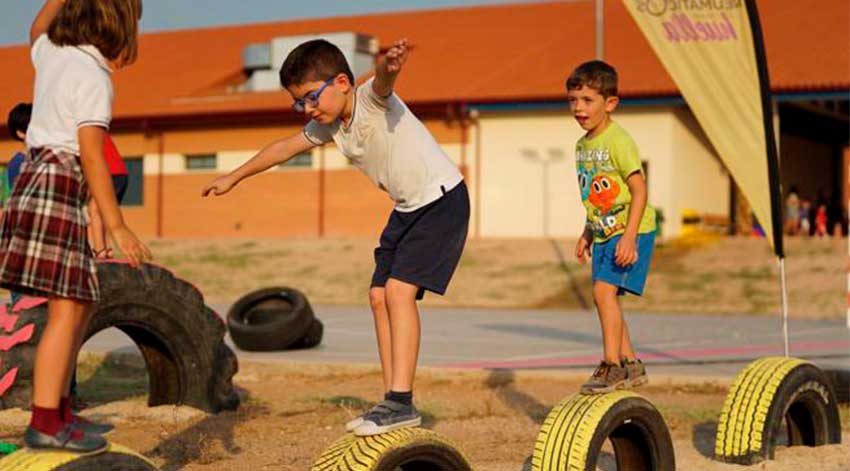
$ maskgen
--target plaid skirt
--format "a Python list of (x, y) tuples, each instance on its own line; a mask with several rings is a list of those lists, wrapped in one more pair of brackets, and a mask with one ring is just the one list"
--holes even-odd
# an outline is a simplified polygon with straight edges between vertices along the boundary
[(41, 148), (30, 150), (18, 176), (0, 223), (0, 286), (20, 293), (37, 296), (72, 298), (81, 301), (98, 301), (100, 296), (95, 264), (87, 238), (88, 215), (87, 208), (89, 193), (78, 155)]

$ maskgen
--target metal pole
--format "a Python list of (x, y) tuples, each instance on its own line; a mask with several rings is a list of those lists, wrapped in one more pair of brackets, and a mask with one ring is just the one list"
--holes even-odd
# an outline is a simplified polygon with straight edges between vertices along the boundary
[(596, 0), (595, 9), (596, 46), (596, 60), (604, 60), (604, 0)]
[(781, 283), (782, 322), (782, 326), (784, 345), (784, 354), (787, 358), (790, 356), (789, 345), (788, 322), (788, 314), (787, 291), (786, 279), (785, 262), (784, 258), (779, 258), (779, 263)]
[(543, 211), (543, 234), (544, 238), (549, 238), (549, 212), (548, 205), (549, 201), (548, 182), (548, 171), (549, 159), (547, 158), (542, 160), (543, 182), (543, 203), (542, 207)]

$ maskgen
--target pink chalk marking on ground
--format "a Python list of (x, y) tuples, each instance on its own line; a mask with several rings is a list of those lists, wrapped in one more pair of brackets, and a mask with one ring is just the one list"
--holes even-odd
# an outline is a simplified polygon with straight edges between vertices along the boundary
[(30, 323), (20, 329), (12, 334), (7, 336), (0, 336), (0, 351), (6, 352), (15, 346), (19, 344), (28, 342), (32, 338), (36, 324)]
[(8, 389), (12, 386), (16, 378), (17, 373), (19, 368), (15, 367), (10, 370), (0, 378), (0, 396), (3, 396)]
[[(691, 360), (730, 355), (740, 355), (758, 353), (768, 353), (781, 354), (781, 345), (759, 345), (751, 346), (699, 349), (686, 349), (647, 353), (638, 355), (643, 361), (650, 360), (666, 359), (677, 360)], [(488, 369), (501, 368), (505, 369), (526, 368), (539, 368), (578, 365), (595, 364), (601, 360), (601, 355), (586, 355), (577, 357), (561, 358), (547, 358), (528, 360), (482, 362), (468, 362), (439, 365), (444, 368), (469, 369)], [(817, 342), (803, 342), (792, 344), (790, 348), (792, 353), (818, 351), (850, 348), (850, 342), (841, 341), (827, 343)]]

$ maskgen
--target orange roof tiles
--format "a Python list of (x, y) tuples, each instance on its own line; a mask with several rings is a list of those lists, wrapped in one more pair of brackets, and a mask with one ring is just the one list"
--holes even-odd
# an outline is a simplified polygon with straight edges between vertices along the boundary
[[(290, 100), (284, 92), (228, 93), (227, 86), (243, 80), (241, 54), (244, 46), (278, 36), (341, 31), (353, 31), (376, 35), (383, 46), (398, 38), (408, 37), (414, 48), (396, 90), (410, 103), (485, 102), (556, 100), (563, 98), (563, 81), (573, 66), (594, 56), (594, 2), (582, 1), (457, 8), (386, 14), (304, 20), (145, 34), (141, 38), (139, 62), (115, 74), (115, 119), (207, 114), (271, 112), (289, 108)], [(815, 7), (802, 8), (797, 0), (768, 0), (760, 3), (771, 81), (775, 91), (842, 91), (850, 88), (850, 3), (845, 0), (820, 0)], [(627, 97), (676, 95), (677, 89), (619, 0), (606, 2), (605, 48), (607, 60), (617, 67), (621, 75), (621, 94)], [(30, 97), (33, 77), (26, 46), (0, 48), (0, 64), (6, 72), (0, 76), (0, 120), (11, 106)]]

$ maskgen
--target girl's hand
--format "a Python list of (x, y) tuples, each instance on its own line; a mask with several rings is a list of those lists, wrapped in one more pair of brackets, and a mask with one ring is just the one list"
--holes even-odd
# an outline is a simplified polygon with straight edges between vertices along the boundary
[(152, 255), (150, 251), (127, 227), (123, 225), (109, 232), (116, 246), (121, 249), (121, 251), (129, 260), (131, 266), (135, 268), (139, 267), (143, 263), (152, 259)]

